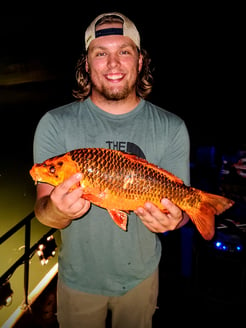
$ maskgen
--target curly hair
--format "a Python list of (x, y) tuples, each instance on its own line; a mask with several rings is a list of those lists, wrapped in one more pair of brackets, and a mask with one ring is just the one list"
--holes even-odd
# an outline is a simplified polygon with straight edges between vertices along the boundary
[[(75, 75), (77, 83), (77, 89), (72, 89), (72, 95), (77, 99), (82, 101), (89, 97), (91, 93), (91, 83), (90, 76), (85, 68), (86, 64), (87, 53), (85, 50), (81, 55), (77, 62), (76, 67), (75, 66), (76, 71)], [(145, 49), (141, 49), (139, 55), (141, 53), (143, 60), (142, 68), (138, 75), (136, 86), (136, 92), (137, 96), (142, 97), (140, 98), (146, 99), (149, 94), (151, 93), (153, 85), (153, 71), (151, 67), (151, 60), (148, 53)]]

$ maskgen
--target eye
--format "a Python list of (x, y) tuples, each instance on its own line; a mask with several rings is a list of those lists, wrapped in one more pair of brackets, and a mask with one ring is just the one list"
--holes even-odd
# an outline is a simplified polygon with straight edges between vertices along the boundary
[(120, 53), (120, 54), (125, 55), (125, 54), (129, 54), (129, 51), (127, 50), (122, 50)]
[(49, 170), (50, 172), (50, 173), (54, 174), (56, 171), (55, 166), (50, 166)]
[(96, 55), (96, 57), (102, 57), (106, 55), (106, 53), (102, 51), (100, 53), (99, 51)]

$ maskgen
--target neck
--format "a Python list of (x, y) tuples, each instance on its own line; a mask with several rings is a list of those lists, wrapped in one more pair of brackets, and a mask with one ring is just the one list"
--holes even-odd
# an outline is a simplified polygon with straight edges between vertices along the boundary
[(104, 111), (113, 114), (118, 115), (127, 113), (131, 111), (139, 104), (140, 100), (140, 98), (135, 95), (134, 96), (119, 100), (110, 100), (103, 98), (93, 97), (93, 93), (90, 98), (93, 103), (98, 107)]

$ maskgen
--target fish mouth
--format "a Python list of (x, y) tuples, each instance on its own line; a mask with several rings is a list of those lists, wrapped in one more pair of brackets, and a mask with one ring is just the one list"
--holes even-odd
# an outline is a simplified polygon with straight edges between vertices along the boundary
[(34, 181), (35, 186), (36, 185), (41, 182), (42, 182), (41, 178), (35, 178)]
[(42, 178), (33, 173), (33, 171), (30, 171), (30, 174), (33, 180), (35, 185), (37, 185), (39, 181), (40, 183), (42, 179), (40, 179)]

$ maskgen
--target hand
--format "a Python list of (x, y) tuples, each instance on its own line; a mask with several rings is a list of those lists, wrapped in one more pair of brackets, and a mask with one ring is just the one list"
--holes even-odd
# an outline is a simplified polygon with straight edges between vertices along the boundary
[[(160, 209), (150, 202), (145, 203), (144, 207), (140, 207), (134, 211), (139, 217), (143, 223), (150, 231), (158, 233), (163, 233), (167, 231), (173, 230), (181, 226), (181, 223), (184, 218), (182, 210), (177, 206), (164, 197), (161, 201), (162, 205), (166, 208), (167, 212), (163, 213)], [(188, 221), (185, 217), (185, 223)]]
[(63, 216), (69, 219), (73, 219), (78, 218), (85, 214), (89, 210), (90, 206), (90, 202), (82, 198), (83, 192), (82, 188), (81, 188), (79, 183), (82, 178), (82, 174), (78, 173), (79, 174), (75, 174), (53, 189), (50, 195), (50, 199), (53, 205), (57, 211), (63, 214)]

